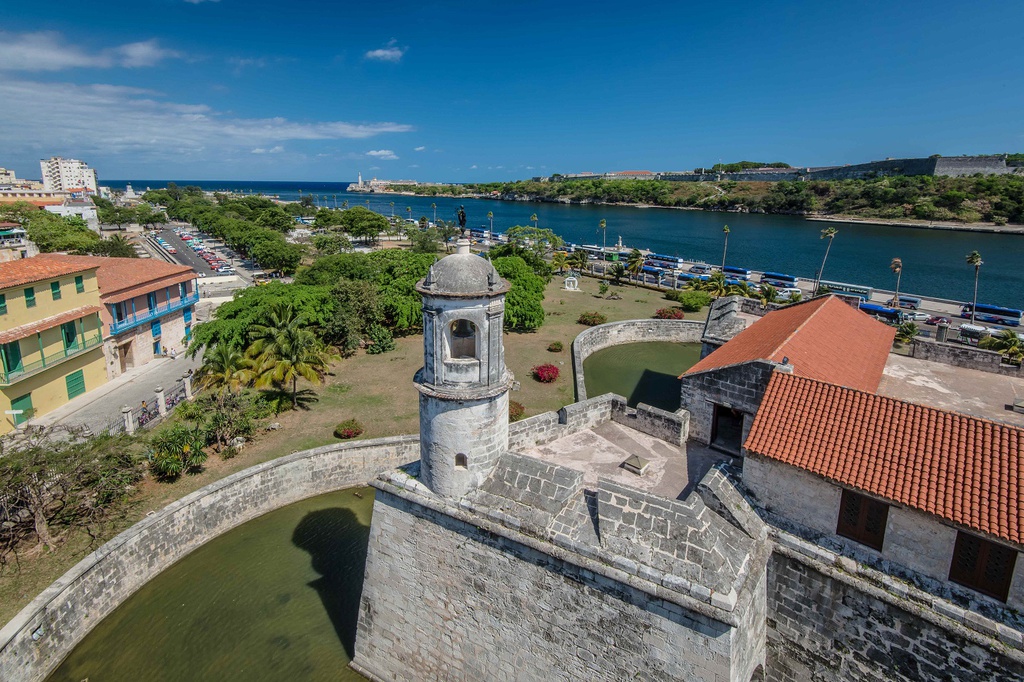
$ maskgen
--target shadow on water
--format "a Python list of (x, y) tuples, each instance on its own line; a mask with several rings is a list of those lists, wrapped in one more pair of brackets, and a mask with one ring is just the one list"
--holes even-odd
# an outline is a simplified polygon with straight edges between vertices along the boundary
[(680, 406), (680, 381), (676, 375), (656, 371), (645, 368), (634, 389), (627, 398), (628, 405), (633, 408), (641, 402), (661, 409), (675, 412)]
[(350, 509), (328, 508), (308, 513), (297, 525), (292, 536), (292, 544), (310, 554), (312, 567), (322, 577), (307, 584), (316, 591), (349, 658), (353, 658), (359, 604), (367, 554), (367, 528)]

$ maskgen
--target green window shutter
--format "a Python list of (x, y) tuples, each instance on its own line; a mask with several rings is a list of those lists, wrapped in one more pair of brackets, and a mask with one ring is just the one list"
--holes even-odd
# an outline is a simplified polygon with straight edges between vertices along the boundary
[(26, 307), (29, 308), (35, 307), (36, 303), (35, 298), (34, 288), (29, 287), (24, 290), (24, 292)]
[(84, 280), (83, 276), (76, 276), (74, 280), (75, 284), (76, 292), (80, 294), (80, 293), (84, 293), (85, 288), (84, 285)]
[(66, 383), (68, 398), (70, 400), (86, 392), (84, 374), (83, 370), (79, 370), (66, 376)]
[(51, 289), (52, 299), (56, 301), (61, 299), (61, 289), (59, 280), (51, 283), (50, 287)]
[(6, 299), (4, 294), (0, 294), (0, 315), (4, 315), (7, 314), (7, 310)]
[(12, 399), (11, 404), (12, 410), (21, 410), (23, 414), (17, 414), (13, 415), (15, 425), (18, 425), (28, 420), (32, 415), (33, 409), (31, 397), (31, 393)]

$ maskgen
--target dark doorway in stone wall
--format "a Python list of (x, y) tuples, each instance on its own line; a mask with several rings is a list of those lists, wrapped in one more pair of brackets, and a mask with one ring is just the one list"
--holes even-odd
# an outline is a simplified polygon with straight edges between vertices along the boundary
[(712, 427), (711, 446), (724, 452), (735, 455), (739, 455), (742, 443), (743, 419), (743, 413), (733, 408), (715, 404)]

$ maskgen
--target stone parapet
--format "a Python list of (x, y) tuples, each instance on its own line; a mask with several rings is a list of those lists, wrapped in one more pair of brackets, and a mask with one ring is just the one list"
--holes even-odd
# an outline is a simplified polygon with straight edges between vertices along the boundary
[(963, 344), (942, 343), (928, 339), (914, 338), (911, 356), (915, 358), (963, 368), (976, 370), (1013, 377), (1020, 377), (1024, 376), (1023, 366), (1004, 363), (1000, 353)]
[(419, 437), (411, 435), (326, 446), (297, 453), (243, 470), (205, 487), (173, 503), (129, 528), (90, 554), (39, 595), (0, 631), (0, 680), (40, 680), (45, 678), (94, 626), (158, 573), (211, 539), (243, 523), (272, 510), (300, 500), (353, 485), (363, 485), (376, 474), (419, 459)]

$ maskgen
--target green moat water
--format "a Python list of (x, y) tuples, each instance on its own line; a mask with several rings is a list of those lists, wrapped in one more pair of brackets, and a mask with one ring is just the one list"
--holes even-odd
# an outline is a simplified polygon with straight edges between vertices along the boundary
[(347, 666), (351, 658), (365, 563), (373, 499), (372, 488), (352, 488), (301, 501), (257, 518), (207, 543), (156, 577), (95, 627), (48, 680), (52, 682), (140, 682), (300, 680), (364, 680)]
[(587, 396), (594, 397), (610, 391), (626, 397), (629, 405), (634, 407), (640, 402), (673, 412), (679, 408), (680, 401), (678, 376), (695, 364), (700, 358), (701, 343), (639, 342), (609, 347), (595, 352), (584, 361), (584, 373)]

